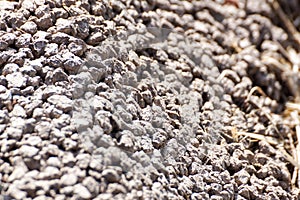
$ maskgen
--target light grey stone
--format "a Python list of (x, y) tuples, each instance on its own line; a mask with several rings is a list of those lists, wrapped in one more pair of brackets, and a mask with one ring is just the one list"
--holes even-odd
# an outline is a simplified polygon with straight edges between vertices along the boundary
[(76, 184), (78, 179), (76, 175), (74, 174), (64, 174), (60, 179), (60, 184), (64, 186), (71, 186)]
[(27, 22), (23, 24), (20, 28), (26, 32), (32, 34), (32, 35), (36, 33), (37, 31), (37, 27), (36, 23), (35, 23), (32, 21), (27, 21)]
[(8, 82), (8, 88), (12, 88), (12, 87), (16, 88), (20, 88), (26, 86), (26, 83), (27, 79), (23, 76), (21, 72), (15, 72), (11, 74), (8, 74), (6, 77), (6, 78)]
[(50, 103), (54, 105), (59, 109), (60, 109), (65, 112), (67, 112), (71, 110), (72, 108), (72, 100), (67, 97), (63, 95), (53, 95), (51, 96), (46, 100)]
[(17, 117), (21, 117), (25, 118), (26, 117), (26, 113), (25, 109), (21, 106), (17, 104), (16, 104), (13, 109), (11, 113), (12, 116)]
[(99, 193), (99, 184), (93, 177), (89, 176), (87, 177), (85, 177), (83, 181), (82, 180), (82, 184), (92, 193), (90, 194), (94, 194), (94, 195)]
[(38, 154), (39, 150), (38, 148), (32, 146), (26, 145), (22, 145), (20, 149), (19, 150), (20, 154), (24, 157), (32, 157)]
[(83, 169), (86, 169), (89, 165), (91, 157), (91, 156), (92, 155), (88, 154), (84, 153), (86, 154), (78, 154), (76, 157), (77, 161), (76, 165)]
[(76, 193), (80, 198), (85, 199), (90, 199), (92, 196), (88, 189), (81, 184), (76, 184), (74, 187), (74, 193)]
[(59, 168), (63, 165), (62, 164), (59, 158), (57, 157), (50, 157), (46, 162), (48, 166), (51, 166)]
[(25, 174), (28, 170), (26, 167), (22, 166), (17, 166), (19, 167), (15, 167), (13, 171), (8, 178), (8, 182), (12, 182), (18, 179), (21, 179)]

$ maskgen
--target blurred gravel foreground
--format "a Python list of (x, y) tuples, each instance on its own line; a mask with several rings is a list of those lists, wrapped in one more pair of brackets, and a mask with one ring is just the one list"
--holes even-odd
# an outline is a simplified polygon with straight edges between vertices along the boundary
[[(124, 0), (79, 0), (25, 0), (18, 2), (1, 0), (0, 6), (0, 200), (21, 199), (47, 200), (82, 199), (112, 200), (159, 199), (224, 200), (265, 199), (300, 199), (300, 186), (298, 154), (298, 138), (300, 128), (297, 99), (300, 95), (300, 62), (299, 45), (291, 35), (290, 29), (282, 24), (271, 3), (266, 0), (256, 1), (234, 1)], [(295, 26), (299, 28), (299, 4), (292, 0), (283, 7), (284, 11), (290, 9)]]

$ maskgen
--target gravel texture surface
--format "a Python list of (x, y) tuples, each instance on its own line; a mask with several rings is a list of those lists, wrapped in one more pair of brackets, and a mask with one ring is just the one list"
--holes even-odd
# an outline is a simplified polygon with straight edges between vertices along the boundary
[[(290, 70), (300, 56), (286, 29), (281, 26), (267, 0), (249, 1), (245, 9), (245, 1), (224, 1), (136, 0), (79, 0), (25, 0), (20, 2), (0, 1), (0, 179), (1, 199), (99, 199), (209, 199), (214, 200), (229, 199), (300, 199), (299, 183), (293, 180), (295, 171), (294, 167), (283, 152), (291, 153), (292, 149), (278, 150), (279, 141), (295, 141), (293, 121), (282, 114), (286, 102), (300, 93), (300, 72)], [(264, 140), (254, 137), (265, 136)], [(273, 143), (265, 138), (272, 138)]]

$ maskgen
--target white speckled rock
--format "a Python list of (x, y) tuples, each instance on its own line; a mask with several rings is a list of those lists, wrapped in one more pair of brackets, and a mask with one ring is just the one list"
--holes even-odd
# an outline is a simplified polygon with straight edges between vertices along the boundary
[(15, 72), (11, 74), (8, 74), (6, 77), (6, 78), (8, 82), (8, 88), (20, 88), (26, 86), (26, 83), (27, 79), (23, 76), (21, 72)]
[(29, 21), (25, 23), (20, 27), (20, 28), (26, 32), (32, 34), (32, 35), (36, 33), (37, 31), (37, 27), (36, 23), (33, 22), (33, 21)]
[(74, 193), (76, 193), (80, 198), (85, 199), (90, 199), (92, 196), (88, 189), (81, 184), (78, 184), (74, 186)]

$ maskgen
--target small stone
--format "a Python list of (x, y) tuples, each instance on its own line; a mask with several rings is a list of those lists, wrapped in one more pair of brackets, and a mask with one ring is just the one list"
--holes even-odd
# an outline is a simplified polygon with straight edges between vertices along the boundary
[(32, 35), (36, 33), (37, 31), (37, 27), (36, 23), (35, 23), (31, 21), (27, 21), (29, 22), (24, 23), (20, 28), (26, 32), (32, 34)]
[(10, 127), (8, 127), (6, 128), (4, 133), (5, 133), (11, 138), (19, 140), (21, 139), (23, 132), (23, 130), (18, 128)]
[(29, 45), (31, 44), (31, 36), (32, 38), (31, 34), (27, 33), (25, 33), (23, 34), (18, 37), (17, 38), (15, 42), (15, 46), (18, 48), (23, 48), (21, 47), (25, 48), (30, 46)]
[(72, 110), (72, 100), (67, 97), (63, 95), (53, 95), (47, 99), (48, 102), (54, 105), (59, 109), (60, 109), (65, 112), (68, 112)]
[(77, 142), (76, 142), (69, 138), (65, 138), (63, 142), (63, 147), (66, 148), (64, 149), (68, 151), (71, 150), (75, 150), (77, 147)]
[(0, 40), (0, 50), (5, 50), (9, 45), (6, 41)]
[(89, 35), (89, 26), (88, 19), (87, 19), (83, 17), (79, 17), (75, 19), (75, 21), (74, 25), (76, 29), (76, 36), (81, 39), (86, 39)]
[(61, 162), (58, 157), (50, 157), (49, 159), (48, 157), (47, 164), (49, 166), (51, 166), (60, 168), (61, 166)]
[(61, 173), (58, 168), (52, 166), (48, 166), (39, 174), (38, 179), (54, 179), (59, 178)]
[(13, 109), (11, 113), (12, 116), (17, 117), (21, 117), (25, 118), (27, 116), (26, 113), (25, 109), (21, 106), (17, 104), (16, 104)]
[(25, 166), (20, 166), (16, 167), (8, 178), (8, 182), (13, 182), (14, 180), (21, 179), (25, 174), (28, 170)]
[(26, 83), (27, 79), (23, 76), (21, 72), (14, 72), (16, 73), (8, 74), (6, 77), (6, 78), (8, 82), (8, 88), (20, 88), (26, 86)]
[(36, 71), (33, 66), (29, 64), (29, 63), (25, 61), (25, 65), (24, 63), (23, 67), (20, 68), (20, 72), (24, 73), (22, 74), (27, 74), (29, 76), (34, 77), (36, 75)]
[(101, 42), (105, 39), (105, 35), (104, 37), (103, 33), (99, 32), (93, 32), (93, 34), (92, 32), (87, 40), (87, 44), (92, 45), (97, 45), (101, 43), (99, 42)]
[(63, 164), (68, 165), (72, 165), (76, 162), (76, 158), (74, 156), (71, 152), (65, 152), (65, 153), (62, 158), (62, 160)]
[(43, 39), (37, 39), (39, 40), (34, 40), (32, 43), (32, 49), (33, 51), (36, 56), (37, 57), (41, 56), (40, 55), (44, 53), (44, 50), (48, 42), (47, 40)]
[(2, 65), (6, 63), (10, 56), (10, 53), (7, 51), (1, 51), (0, 54), (0, 65)]
[(32, 157), (38, 154), (39, 150), (38, 148), (32, 146), (26, 145), (22, 145), (20, 149), (19, 150), (20, 154), (24, 157)]
[[(19, 66), (23, 66), (25, 58), (30, 57), (29, 55), (28, 57), (25, 49), (30, 49), (28, 48), (21, 48), (18, 50), (20, 51), (12, 55), (11, 56), (8, 60), (7, 62), (12, 63), (18, 64)], [(20, 50), (22, 49), (25, 51)]]
[(39, 29), (43, 30), (47, 30), (49, 28), (53, 25), (52, 17), (51, 14), (47, 14), (43, 13), (43, 16), (36, 21), (36, 25), (37, 24)]
[(51, 34), (48, 32), (39, 30), (33, 35), (32, 39), (33, 37), (33, 40), (49, 40), (47, 39), (51, 38)]
[(53, 12), (56, 19), (61, 18), (67, 18), (68, 17), (68, 13), (65, 9), (61, 8), (56, 8), (56, 7), (52, 9), (52, 13)]
[(126, 189), (123, 185), (116, 183), (110, 183), (107, 188), (107, 191), (105, 192), (113, 194), (124, 193), (122, 194), (126, 193)]
[(73, 53), (69, 52), (65, 52), (62, 56), (63, 61), (63, 65), (66, 70), (71, 73), (73, 73), (77, 72), (82, 65), (83, 64), (83, 60), (79, 57), (74, 55)]
[(32, 117), (35, 119), (41, 118), (44, 114), (44, 109), (40, 108), (35, 108), (33, 111)]
[(19, 68), (19, 66), (17, 64), (13, 63), (9, 63), (5, 65), (2, 70), (2, 75), (6, 75), (11, 74), (17, 72), (18, 72)]
[(245, 169), (243, 169), (241, 170), (234, 175), (234, 177), (238, 185), (243, 185), (247, 184), (250, 179), (251, 176), (250, 175)]
[(64, 33), (58, 32), (59, 33), (52, 34), (51, 37), (51, 42), (58, 44), (67, 43), (68, 43), (68, 42), (71, 37), (70, 35)]
[(8, 189), (7, 194), (11, 196), (13, 198), (19, 200), (19, 199), (21, 200), (26, 198), (27, 194), (25, 191), (20, 191), (22, 190), (18, 189), (16, 185), (13, 184), (12, 183)]
[(14, 44), (16, 37), (17, 36), (13, 33), (7, 33), (1, 36), (1, 40), (4, 41), (9, 45), (10, 45)]
[(93, 195), (94, 193), (94, 195), (99, 193), (99, 184), (93, 177), (87, 176), (89, 177), (85, 177), (82, 183)]
[(52, 128), (52, 126), (50, 122), (46, 121), (41, 121), (37, 123), (34, 129), (35, 132), (38, 133), (39, 136), (43, 139), (47, 139), (49, 136), (50, 132)]
[[(47, 60), (47, 64), (48, 62), (49, 66), (56, 68), (58, 68), (62, 67), (63, 64), (61, 55), (59, 54), (55, 54), (57, 55), (50, 56)], [(47, 72), (51, 72), (52, 74), (52, 71), (48, 70), (47, 71)]]
[(5, 86), (1, 85), (0, 86), (0, 93), (5, 93), (7, 89)]
[(74, 186), (74, 193), (76, 193), (80, 198), (85, 199), (90, 199), (92, 196), (88, 189), (81, 184), (78, 184)]
[(23, 8), (29, 10), (30, 12), (34, 12), (35, 8), (36, 10), (36, 5), (34, 1), (29, 1), (31, 0), (27, 1), (23, 1), (21, 5), (22, 7)]
[(213, 195), (209, 197), (211, 198), (209, 199), (214, 200), (223, 200), (223, 197), (218, 195)]
[(59, 82), (62, 81), (68, 81), (68, 75), (60, 68), (58, 68), (53, 71), (53, 75), (52, 79), (53, 83)]
[(103, 169), (102, 175), (108, 182), (112, 183), (114, 182), (118, 182), (120, 180), (120, 176), (119, 175), (115, 170), (111, 169), (105, 169), (104, 171)]
[(58, 44), (54, 43), (49, 43), (47, 44), (46, 45), (46, 46), (44, 50), (44, 56), (49, 57), (58, 53)]
[(6, 124), (8, 122), (9, 118), (8, 111), (6, 110), (0, 110), (0, 124)]
[(32, 60), (28, 61), (28, 65), (29, 65), (35, 69), (36, 71), (40, 71), (41, 70), (43, 66), (43, 62), (42, 59), (34, 59), (36, 60)]
[(57, 19), (55, 26), (56, 24), (56, 28), (58, 32), (62, 32), (67, 34), (71, 34), (72, 32), (72, 26), (73, 22), (71, 20), (67, 19), (66, 19), (61, 18)]
[(76, 157), (77, 161), (76, 165), (80, 167), (82, 169), (86, 169), (89, 165), (91, 157), (90, 154), (78, 154)]
[(76, 184), (76, 183), (78, 179), (76, 175), (72, 174), (67, 174), (63, 175), (60, 179), (60, 184), (64, 186), (71, 186), (75, 184)]
[(31, 170), (36, 170), (40, 169), (41, 165), (40, 158), (40, 156), (35, 156), (35, 158), (27, 158), (29, 157), (24, 158), (24, 162), (30, 171)]
[(77, 56), (82, 56), (86, 49), (86, 47), (83, 41), (82, 43), (76, 42), (71, 42), (68, 46), (69, 51)]

